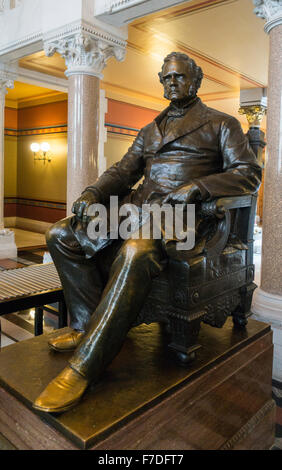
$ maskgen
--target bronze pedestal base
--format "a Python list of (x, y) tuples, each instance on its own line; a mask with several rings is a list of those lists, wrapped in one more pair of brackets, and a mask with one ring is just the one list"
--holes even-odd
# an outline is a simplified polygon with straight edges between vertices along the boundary
[(90, 388), (75, 408), (58, 416), (37, 412), (31, 408), (32, 403), (45, 387), (66, 365), (69, 353), (58, 353), (48, 350), (48, 340), (59, 332), (30, 339), (2, 349), (0, 355), (0, 430), (3, 448), (9, 446), (19, 449), (71, 449), (84, 448), (113, 450), (136, 449), (179, 449), (269, 449), (274, 440), (275, 407), (271, 398), (272, 362), (272, 334), (269, 326), (250, 319), (246, 330), (235, 329), (230, 318), (223, 329), (217, 329), (203, 324), (199, 339), (202, 345), (194, 362), (184, 366), (175, 363), (168, 350), (165, 334), (157, 324), (137, 327), (130, 331), (121, 351), (104, 374), (99, 384)]

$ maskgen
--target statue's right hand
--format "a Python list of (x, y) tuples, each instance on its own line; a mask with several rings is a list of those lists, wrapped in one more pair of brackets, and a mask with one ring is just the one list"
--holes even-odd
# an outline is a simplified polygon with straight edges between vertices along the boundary
[(84, 221), (88, 220), (87, 219), (87, 211), (88, 209), (91, 205), (99, 202), (98, 199), (92, 191), (86, 191), (86, 192), (82, 194), (82, 196), (75, 201), (72, 207), (72, 211), (76, 216), (78, 218)]

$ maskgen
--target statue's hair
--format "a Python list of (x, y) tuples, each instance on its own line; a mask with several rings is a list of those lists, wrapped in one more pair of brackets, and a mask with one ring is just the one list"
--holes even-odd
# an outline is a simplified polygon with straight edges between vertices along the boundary
[(165, 57), (161, 72), (159, 72), (159, 78), (161, 83), (163, 83), (163, 70), (166, 62), (168, 62), (172, 60), (178, 60), (184, 62), (187, 66), (190, 72), (192, 72), (193, 77), (195, 85), (196, 91), (200, 88), (203, 77), (203, 72), (201, 68), (202, 67), (197, 66), (197, 65), (194, 60), (187, 55), (183, 53), (177, 52), (173, 52), (171, 53)]

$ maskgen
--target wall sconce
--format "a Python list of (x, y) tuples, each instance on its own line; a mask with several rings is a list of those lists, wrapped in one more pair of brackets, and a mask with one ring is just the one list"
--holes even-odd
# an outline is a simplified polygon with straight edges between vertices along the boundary
[(44, 142), (40, 145), (37, 143), (32, 143), (30, 147), (34, 155), (34, 160), (37, 161), (44, 161), (44, 164), (46, 161), (50, 162), (51, 160), (51, 156), (50, 147), (49, 143), (45, 142)]

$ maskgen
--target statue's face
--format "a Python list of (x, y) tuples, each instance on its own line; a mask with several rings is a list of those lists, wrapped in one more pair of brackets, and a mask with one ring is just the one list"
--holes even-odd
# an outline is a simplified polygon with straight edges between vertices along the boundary
[(163, 70), (162, 78), (164, 89), (164, 97), (169, 100), (173, 101), (182, 99), (190, 96), (189, 90), (194, 84), (193, 78), (189, 72), (187, 65), (182, 61), (176, 60), (172, 60), (165, 63)]

